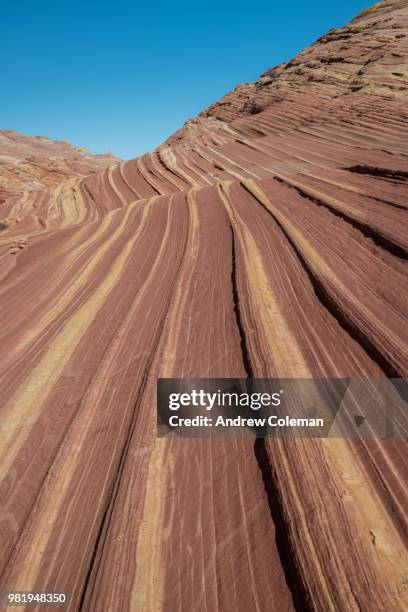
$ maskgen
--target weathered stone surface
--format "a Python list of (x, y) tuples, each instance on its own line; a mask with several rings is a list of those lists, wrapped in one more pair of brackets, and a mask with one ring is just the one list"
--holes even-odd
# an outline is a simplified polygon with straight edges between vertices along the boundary
[(407, 85), (408, 2), (386, 0), (342, 28), (330, 32), (287, 64), (266, 72), (255, 84), (243, 85), (192, 120), (158, 149), (137, 159), (114, 164), (87, 177), (64, 155), (67, 180), (45, 178), (39, 190), (32, 186), (13, 201), (12, 224), (0, 232), (1, 284), (1, 441), (0, 590), (72, 591), (71, 610), (260, 611), (280, 610), (397, 611), (407, 607), (406, 499), (407, 453), (403, 440), (266, 440), (156, 439), (155, 388), (157, 377), (400, 377), (408, 374), (406, 302), (408, 138)]

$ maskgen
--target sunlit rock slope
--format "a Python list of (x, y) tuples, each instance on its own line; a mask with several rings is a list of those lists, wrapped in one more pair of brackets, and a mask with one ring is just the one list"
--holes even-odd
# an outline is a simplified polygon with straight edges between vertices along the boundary
[(0, 233), (1, 439), (0, 590), (71, 591), (70, 610), (195, 611), (395, 611), (407, 609), (407, 449), (402, 440), (324, 440), (180, 439), (156, 439), (155, 385), (157, 377), (402, 377), (408, 374), (407, 324), (408, 90), (408, 2), (387, 0), (360, 15), (344, 28), (332, 30), (290, 62), (267, 71), (255, 84), (242, 85), (189, 122), (162, 146), (139, 159), (117, 163), (83, 178), (84, 165), (95, 171), (95, 158), (64, 162), (59, 174), (70, 178), (36, 190), (41, 171), (3, 211), (8, 226)]

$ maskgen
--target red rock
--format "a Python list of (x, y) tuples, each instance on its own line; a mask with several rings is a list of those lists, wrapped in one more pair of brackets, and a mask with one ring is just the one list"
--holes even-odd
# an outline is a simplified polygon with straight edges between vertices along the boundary
[[(402, 610), (406, 608), (406, 566), (407, 452), (404, 440), (268, 439), (156, 439), (155, 389), (157, 377), (332, 377), (379, 378), (408, 375), (406, 299), (408, 136), (407, 91), (407, 2), (387, 0), (364, 12), (344, 28), (332, 30), (290, 62), (265, 72), (256, 83), (240, 86), (192, 120), (156, 150), (137, 159), (113, 164), (90, 175), (113, 160), (88, 158), (64, 145), (4, 135), (0, 151), (14, 159), (4, 165), (6, 207), (13, 226), (0, 233), (2, 325), (0, 335), (2, 513), (0, 537), (1, 590), (71, 591), (71, 610), (316, 610)], [(11, 203), (8, 199), (13, 175), (17, 186)]]

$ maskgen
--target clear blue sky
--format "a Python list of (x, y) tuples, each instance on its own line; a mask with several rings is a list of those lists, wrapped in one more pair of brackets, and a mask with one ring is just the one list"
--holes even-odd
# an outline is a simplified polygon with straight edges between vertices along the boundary
[(94, 152), (112, 151), (120, 157), (131, 158), (155, 147), (190, 118), (240, 83), (254, 80), (269, 67), (288, 60), (330, 28), (343, 25), (372, 2), (365, 0), (252, 1), (210, 0), (199, 1), (123, 0), (106, 2), (102, 0), (3, 0), (1, 14), (0, 55), (1, 59), (0, 129), (14, 129), (25, 134), (46, 136), (69, 141), (79, 146), (86, 146)]

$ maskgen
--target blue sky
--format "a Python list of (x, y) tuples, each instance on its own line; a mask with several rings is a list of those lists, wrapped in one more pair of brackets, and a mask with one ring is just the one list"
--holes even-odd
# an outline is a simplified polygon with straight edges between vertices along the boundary
[(190, 118), (240, 83), (254, 80), (269, 67), (288, 60), (330, 28), (343, 25), (372, 2), (364, 0), (317, 0), (282, 2), (229, 1), (179, 2), (120, 0), (108, 2), (104, 0), (2, 0), (0, 45), (1, 69), (0, 129), (14, 129), (25, 134), (46, 136), (89, 148), (94, 152), (112, 151), (125, 159), (141, 154), (156, 146)]

